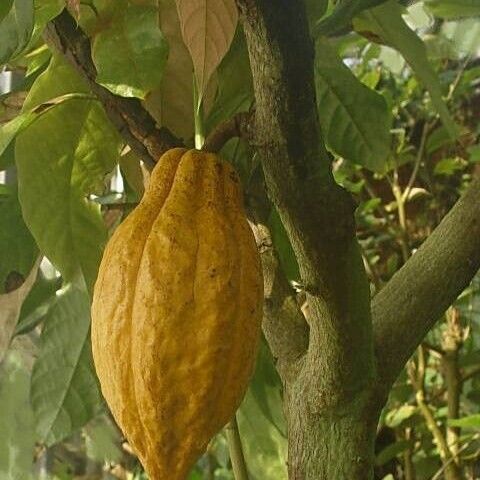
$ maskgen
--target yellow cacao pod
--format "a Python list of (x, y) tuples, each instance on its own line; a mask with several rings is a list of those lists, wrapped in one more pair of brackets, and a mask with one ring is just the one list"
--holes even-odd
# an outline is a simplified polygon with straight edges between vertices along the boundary
[(242, 399), (252, 373), (259, 338), (262, 312), (263, 286), (259, 255), (243, 209), (239, 180), (232, 167), (216, 155), (194, 150), (174, 149), (164, 154), (153, 171), (146, 193), (137, 207), (116, 230), (106, 247), (95, 286), (92, 308), (92, 345), (94, 361), (103, 394), (117, 422), (152, 480), (183, 480), (196, 460), (205, 450), (210, 439), (232, 418)]

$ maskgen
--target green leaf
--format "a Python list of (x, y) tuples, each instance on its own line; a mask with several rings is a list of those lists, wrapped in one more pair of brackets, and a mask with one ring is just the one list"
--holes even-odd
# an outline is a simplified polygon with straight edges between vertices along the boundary
[(401, 53), (411, 67), (418, 78), (429, 92), (433, 106), (441, 118), (442, 122), (452, 138), (457, 138), (458, 128), (450, 114), (442, 96), (441, 86), (435, 71), (429, 62), (425, 45), (415, 32), (409, 28), (402, 16), (403, 11), (401, 6), (394, 0), (390, 0), (385, 3), (363, 13), (354, 20), (355, 31), (373, 33)]
[(400, 425), (404, 421), (410, 418), (418, 412), (418, 408), (414, 406), (408, 405), (402, 405), (396, 409), (389, 411), (386, 417), (385, 422), (388, 427), (394, 428)]
[(30, 404), (29, 397), (30, 372), (27, 363), (19, 352), (10, 350), (1, 366), (0, 375), (0, 403), (1, 407), (0, 424), (0, 435), (2, 447), (0, 449), (0, 478), (12, 480), (29, 480), (33, 479), (32, 460), (34, 455), (35, 437), (32, 408)]
[(11, 7), (9, 11), (0, 22), (0, 65), (5, 64), (22, 52), (29, 42), (33, 31), (34, 23), (34, 9), (33, 0), (15, 0), (11, 2)]
[(33, 238), (24, 222), (16, 193), (15, 191), (12, 195), (0, 200), (0, 293), (4, 292), (5, 281), (10, 272), (16, 272), (26, 278), (33, 266), (38, 255), (38, 249)]
[(168, 45), (158, 26), (158, 13), (155, 7), (131, 4), (123, 1), (116, 5), (114, 16), (107, 22), (107, 27), (102, 30), (94, 37), (92, 55), (98, 72), (97, 81), (116, 94), (126, 97), (135, 97), (144, 98), (148, 92), (160, 85), (168, 54)]
[(410, 440), (410, 441), (406, 440), (402, 440), (397, 442), (390, 444), (377, 454), (375, 460), (375, 464), (378, 466), (384, 465), (391, 460), (401, 453), (402, 453), (412, 446), (414, 442)]
[(116, 463), (121, 461), (122, 457), (122, 452), (119, 446), (121, 440), (118, 429), (113, 424), (109, 417), (102, 415), (95, 419), (84, 428), (87, 457), (101, 463), (107, 462), (110, 463)]
[(270, 228), (275, 249), (277, 251), (282, 268), (285, 274), (290, 281), (294, 280), (298, 281), (300, 278), (299, 266), (293, 249), (284, 226), (278, 213), (275, 209), (272, 209), (268, 221)]
[(328, 0), (306, 0), (305, 3), (308, 19), (310, 25), (310, 29), (313, 31), (317, 23), (327, 10), (328, 6)]
[(9, 12), (10, 11), (13, 4), (13, 0), (3, 0), (1, 4), (0, 5), (0, 22), (2, 21)]
[(267, 346), (263, 343), (260, 353), (255, 373), (250, 387), (237, 414), (238, 423), (247, 464), (253, 479), (287, 480), (286, 458), (287, 450), (287, 443), (285, 433), (285, 421), (283, 416), (281, 392), (281, 384), (272, 363), (272, 359)]
[(87, 293), (71, 286), (61, 292), (54, 306), (49, 313), (41, 337), (40, 353), (33, 367), (31, 389), (31, 400), (34, 412), (37, 433), (48, 446), (64, 439), (83, 426), (100, 411), (102, 402), (93, 367), (90, 340), (90, 302)]
[(35, 18), (34, 39), (38, 37), (42, 32), (47, 23), (61, 13), (65, 6), (65, 0), (35, 0)]
[[(36, 240), (40, 249), (60, 271), (67, 281), (72, 280), (82, 273), (88, 287), (92, 288), (107, 235), (99, 207), (88, 200), (88, 194), (95, 192), (102, 183), (104, 175), (112, 170), (119, 155), (120, 140), (99, 104), (91, 101), (84, 100), (64, 103), (45, 113), (20, 134), (16, 141), (16, 157), (19, 187), (19, 196), (25, 221)], [(50, 98), (72, 92), (86, 92), (85, 87), (71, 67), (55, 57), (47, 71), (39, 77), (32, 88), (24, 106), (31, 109)]]
[(62, 282), (61, 278), (48, 278), (39, 270), (37, 279), (28, 295), (22, 305), (18, 322), (14, 334), (19, 335), (27, 333), (37, 326), (41, 322), (55, 302), (56, 298), (56, 291), (60, 289)]
[(315, 75), (320, 121), (328, 146), (339, 155), (357, 164), (364, 166), (373, 171), (383, 171), (390, 151), (390, 131), (391, 117), (384, 99), (381, 95), (362, 84), (343, 63), (326, 39), (320, 37), (317, 41), (317, 50), (315, 64)]
[(434, 15), (448, 19), (453, 18), (476, 16), (480, 15), (480, 4), (478, 0), (428, 0), (424, 3), (427, 7)]
[(328, 36), (333, 35), (349, 26), (353, 18), (365, 10), (379, 5), (385, 2), (387, 0), (344, 0), (336, 3), (335, 7), (331, 14), (320, 22), (318, 24), (313, 31), (314, 38), (321, 35)]
[(434, 175), (441, 175), (450, 176), (454, 174), (458, 171), (460, 171), (466, 168), (467, 164), (464, 160), (458, 157), (452, 158), (446, 158), (441, 160), (435, 165), (434, 170)]
[(217, 125), (223, 121), (231, 117), (236, 113), (242, 111), (248, 111), (252, 105), (254, 96), (252, 78), (247, 48), (243, 31), (239, 28), (236, 33), (228, 53), (219, 66), (217, 71), (218, 83), (218, 92), (212, 109), (207, 120), (207, 131), (211, 130)]
[(78, 100), (91, 100), (95, 98), (88, 94), (79, 93), (81, 94), (67, 94), (47, 101), (29, 111), (24, 112), (18, 115), (10, 121), (0, 126), (0, 155), (3, 155), (14, 139), (18, 134), (34, 122), (38, 117), (64, 102), (75, 99)]
[(478, 428), (480, 427), (480, 414), (474, 414), (472, 415), (457, 419), (451, 419), (447, 420), (448, 425), (454, 427), (459, 427), (463, 428), (467, 427)]
[(274, 365), (273, 361), (273, 357), (264, 339), (263, 338), (258, 354), (255, 372), (250, 384), (250, 392), (264, 415), (278, 430), (280, 434), (286, 438), (286, 428), (282, 405), (282, 384)]

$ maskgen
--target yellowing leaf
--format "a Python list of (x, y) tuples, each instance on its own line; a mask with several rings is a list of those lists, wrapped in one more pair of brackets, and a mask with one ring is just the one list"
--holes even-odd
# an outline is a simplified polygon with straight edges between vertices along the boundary
[(210, 78), (229, 48), (235, 32), (238, 19), (238, 11), (234, 0), (176, 0), (183, 38), (192, 58), (198, 87), (199, 97), (203, 97)]

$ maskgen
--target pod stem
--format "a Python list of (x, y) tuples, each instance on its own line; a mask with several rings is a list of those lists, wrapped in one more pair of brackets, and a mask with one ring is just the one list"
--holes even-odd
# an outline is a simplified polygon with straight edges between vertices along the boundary
[(249, 478), (244, 455), (240, 436), (236, 416), (234, 416), (225, 429), (229, 450), (231, 462), (235, 480), (249, 480)]

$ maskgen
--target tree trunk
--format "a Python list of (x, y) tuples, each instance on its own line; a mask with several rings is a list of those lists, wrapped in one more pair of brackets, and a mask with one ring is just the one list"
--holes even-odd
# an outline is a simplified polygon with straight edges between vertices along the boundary
[(305, 396), (297, 395), (287, 399), (286, 409), (289, 441), (288, 448), (288, 468), (289, 480), (368, 480), (373, 479), (374, 456), (374, 448), (379, 410), (375, 408), (368, 408), (367, 402), (358, 399), (343, 407), (329, 412), (316, 414), (311, 412), (304, 400)]

